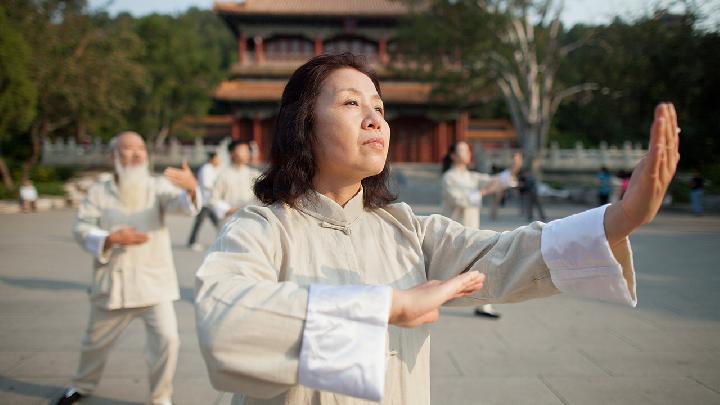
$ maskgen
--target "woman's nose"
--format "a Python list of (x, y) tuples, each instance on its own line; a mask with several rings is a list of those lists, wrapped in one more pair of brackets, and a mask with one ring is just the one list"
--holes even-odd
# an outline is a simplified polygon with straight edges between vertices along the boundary
[(371, 129), (377, 130), (381, 128), (381, 122), (380, 115), (376, 110), (371, 110), (366, 116), (363, 120), (362, 124), (362, 128), (370, 130)]

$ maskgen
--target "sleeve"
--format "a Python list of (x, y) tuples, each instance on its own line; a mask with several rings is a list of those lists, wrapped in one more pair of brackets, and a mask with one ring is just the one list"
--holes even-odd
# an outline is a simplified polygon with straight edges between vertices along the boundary
[(476, 270), (487, 275), (483, 288), (470, 299), (456, 300), (453, 304), (497, 303), (514, 302), (543, 297), (564, 292), (584, 297), (634, 305), (635, 280), (629, 241), (610, 248), (604, 233), (602, 212), (591, 210), (580, 214), (552, 222), (546, 225), (538, 222), (509, 231), (500, 233), (467, 228), (442, 216), (419, 217), (423, 250), (426, 257), (426, 267), (429, 279), (447, 279), (461, 272)]
[(279, 281), (279, 267), (283, 260), (283, 238), (260, 212), (261, 208), (241, 210), (226, 227), (197, 272), (197, 288), (196, 309), (198, 337), (212, 385), (221, 391), (240, 392), (254, 398), (271, 398), (281, 394), (296, 384), (302, 384), (311, 388), (376, 400), (382, 397), (385, 369), (385, 340), (391, 296), (391, 287), (353, 285), (335, 286), (314, 284), (306, 286), (290, 281)]
[(226, 175), (222, 171), (218, 176), (214, 185), (211, 198), (210, 205), (213, 211), (217, 218), (221, 219), (225, 218), (228, 212), (232, 207), (227, 201), (225, 201), (227, 183), (225, 179)]
[(468, 191), (468, 188), (456, 181), (450, 176), (444, 176), (442, 180), (442, 191), (444, 200), (448, 202), (453, 206), (466, 208), (471, 207), (477, 207), (481, 203), (480, 198), (481, 197), (479, 189)]
[(166, 213), (179, 213), (191, 216), (197, 214), (202, 206), (202, 195), (198, 185), (195, 191), (195, 201), (193, 202), (191, 197), (186, 191), (179, 188), (163, 177), (155, 179), (156, 193), (161, 205)]
[(103, 264), (108, 262), (112, 251), (103, 249), (106, 238), (110, 232), (100, 228), (100, 223), (101, 211), (99, 207), (99, 199), (100, 185), (96, 185), (90, 189), (80, 204), (73, 228), (73, 233), (76, 239), (83, 249), (91, 253), (96, 260)]

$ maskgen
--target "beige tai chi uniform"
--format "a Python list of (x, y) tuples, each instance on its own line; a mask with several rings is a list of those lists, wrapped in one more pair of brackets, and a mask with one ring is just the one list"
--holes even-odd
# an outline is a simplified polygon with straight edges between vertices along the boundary
[(537, 222), (508, 232), (499, 233), (466, 227), (441, 215), (416, 216), (408, 205), (401, 203), (374, 210), (363, 209), (362, 190), (343, 207), (316, 192), (309, 192), (294, 209), (280, 202), (266, 207), (249, 206), (233, 216), (197, 271), (196, 315), (199, 340), (214, 388), (235, 393), (233, 404), (282, 404), (291, 405), (372, 403), (425, 405), (430, 403), (429, 327), (401, 328), (388, 325), (392, 288), (407, 289), (433, 279), (443, 280), (472, 269), (488, 275), (483, 288), (471, 298), (454, 301), (460, 305), (520, 301), (564, 292), (635, 305), (635, 279), (629, 242), (625, 240), (611, 249), (604, 235), (602, 207), (547, 224)]
[(451, 168), (442, 175), (442, 214), (468, 227), (479, 228), (480, 224), (480, 212), (482, 205), (482, 198), (480, 190), (492, 183), (491, 192), (497, 192), (513, 186), (517, 183), (508, 169), (494, 176), (465, 169)]
[[(113, 179), (97, 182), (89, 191), (79, 208), (74, 228), (74, 234), (79, 243), (94, 256), (94, 272), (90, 290), (91, 308), (87, 330), (83, 340), (78, 371), (73, 380), (73, 387), (82, 394), (90, 394), (97, 385), (111, 348), (126, 326), (136, 317), (143, 318), (147, 332), (146, 358), (150, 369), (150, 404), (170, 403), (172, 393), (172, 381), (177, 361), (179, 338), (173, 302), (180, 297), (177, 278), (172, 257), (170, 237), (165, 222), (165, 214), (175, 212), (194, 215), (202, 204), (198, 190), (195, 205), (186, 192), (176, 187), (164, 178), (152, 178), (148, 183), (145, 208), (131, 213), (127, 212), (119, 198), (119, 191)], [(109, 233), (124, 227), (134, 227), (137, 231), (147, 233), (149, 240), (141, 245), (117, 246), (103, 253), (103, 245)]]
[(255, 180), (262, 174), (257, 170), (247, 165), (238, 166), (232, 165), (225, 168), (220, 171), (214, 186), (210, 203), (217, 218), (221, 220), (226, 217), (229, 210), (234, 209), (239, 209), (252, 204), (258, 204), (258, 200), (255, 198), (253, 190)]

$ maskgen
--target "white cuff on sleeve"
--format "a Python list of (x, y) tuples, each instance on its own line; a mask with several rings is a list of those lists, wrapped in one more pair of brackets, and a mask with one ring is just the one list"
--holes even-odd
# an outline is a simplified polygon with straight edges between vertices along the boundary
[(468, 201), (471, 207), (481, 207), (482, 203), (482, 195), (480, 191), (471, 191), (468, 195)]
[(387, 327), (392, 298), (392, 289), (388, 286), (354, 285), (332, 285), (312, 284), (310, 288), (308, 302), (307, 316), (304, 328), (299, 363), (299, 383), (314, 389), (333, 392), (374, 401), (381, 401), (384, 390), (386, 360), (385, 356)]
[(194, 204), (188, 192), (184, 190), (183, 191), (180, 197), (180, 209), (185, 212), (191, 215), (197, 214), (203, 205), (202, 193), (199, 187), (196, 187), (195, 192), (195, 202)]
[(505, 170), (498, 174), (499, 185), (501, 189), (505, 189), (517, 186), (517, 180), (510, 170)]
[(219, 200), (213, 204), (212, 208), (217, 218), (220, 220), (224, 219), (228, 212), (232, 207), (227, 203), (225, 201)]
[[(623, 275), (623, 269), (614, 256), (607, 241), (604, 228), (604, 214), (608, 205), (593, 209), (551, 222), (544, 226), (541, 235), (541, 254), (550, 271), (552, 281), (561, 292), (584, 297), (625, 304), (635, 307), (637, 302), (635, 292), (631, 292), (627, 282)], [(634, 270), (630, 275), (634, 279)]]
[(99, 229), (92, 229), (85, 237), (84, 242), (84, 246), (87, 251), (93, 254), (93, 255), (100, 263), (104, 264), (109, 261), (110, 251), (105, 252), (103, 248), (104, 246), (105, 240), (109, 234), (107, 231)]

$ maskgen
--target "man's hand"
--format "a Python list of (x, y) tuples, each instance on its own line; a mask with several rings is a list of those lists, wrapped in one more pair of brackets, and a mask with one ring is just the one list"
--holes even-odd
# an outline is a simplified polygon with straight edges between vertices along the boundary
[(439, 307), (449, 300), (467, 296), (481, 289), (486, 276), (476, 271), (472, 271), (458, 275), (445, 281), (433, 280), (408, 290), (393, 290), (392, 304), (389, 319), (390, 324), (403, 327), (413, 327), (436, 321), (439, 316)]
[(106, 237), (104, 245), (104, 251), (116, 245), (138, 245), (147, 242), (149, 238), (146, 233), (138, 232), (135, 228), (129, 227), (122, 228), (111, 233)]
[(183, 161), (181, 168), (179, 169), (171, 167), (166, 168), (163, 175), (172, 183), (176, 186), (190, 193), (194, 193), (197, 186), (197, 181), (189, 167), (187, 161)]
[(172, 183), (176, 186), (186, 191), (191, 198), (192, 202), (196, 203), (196, 190), (198, 183), (187, 163), (187, 161), (183, 161), (180, 169), (169, 167), (165, 169), (164, 176)]
[(648, 153), (638, 164), (634, 170), (628, 188), (621, 201), (612, 204), (606, 211), (604, 221), (606, 236), (611, 245), (621, 241), (637, 228), (652, 221), (658, 212), (669, 185), (675, 173), (676, 167), (680, 158), (679, 151), (679, 131), (676, 112), (672, 103), (661, 103), (656, 107), (654, 120), (650, 132), (650, 144)]

